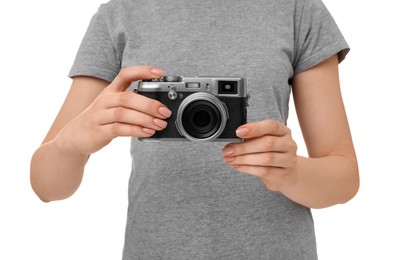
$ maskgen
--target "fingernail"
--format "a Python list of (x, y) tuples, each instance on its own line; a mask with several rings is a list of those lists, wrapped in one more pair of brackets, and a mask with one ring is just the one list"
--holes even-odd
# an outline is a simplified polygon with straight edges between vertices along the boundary
[(165, 128), (167, 126), (167, 122), (156, 118), (152, 121), (155, 123), (155, 124), (162, 128)]
[(155, 130), (147, 128), (142, 128), (142, 131), (148, 134), (152, 134), (151, 135), (155, 134)]
[(163, 70), (155, 68), (151, 68), (153, 69), (150, 69), (150, 72), (155, 75), (157, 76), (161, 76), (165, 75), (165, 72)]
[(249, 132), (250, 131), (246, 128), (240, 128), (236, 130), (236, 135), (239, 137), (246, 136)]
[(223, 156), (228, 156), (234, 153), (234, 148), (230, 146), (226, 146), (228, 147), (225, 147), (222, 151)]
[(234, 156), (230, 157), (225, 157), (224, 160), (225, 162), (229, 163), (234, 161), (236, 157)]
[(163, 115), (163, 116), (170, 117), (172, 113), (170, 110), (165, 107), (160, 107), (159, 109), (159, 113)]

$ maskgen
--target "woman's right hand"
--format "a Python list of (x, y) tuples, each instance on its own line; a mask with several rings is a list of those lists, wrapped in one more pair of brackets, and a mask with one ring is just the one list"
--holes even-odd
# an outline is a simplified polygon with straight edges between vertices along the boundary
[(167, 124), (165, 120), (171, 115), (171, 111), (164, 105), (158, 101), (126, 90), (134, 81), (145, 79), (150, 79), (163, 76), (165, 72), (152, 66), (135, 66), (123, 68), (110, 85), (107, 86), (87, 108), (65, 126), (60, 132), (56, 138), (56, 143), (60, 146), (73, 152), (82, 154), (89, 155), (99, 150), (108, 144), (115, 138), (119, 136), (150, 137), (157, 131), (163, 130)]

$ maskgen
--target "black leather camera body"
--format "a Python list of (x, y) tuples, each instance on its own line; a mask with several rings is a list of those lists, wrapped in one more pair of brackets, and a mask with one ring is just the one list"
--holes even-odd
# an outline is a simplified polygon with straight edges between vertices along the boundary
[(155, 141), (170, 141), (189, 140), (194, 142), (223, 141), (230, 142), (243, 140), (236, 136), (236, 129), (247, 122), (247, 109), (249, 96), (246, 90), (246, 82), (244, 78), (238, 77), (205, 77), (197, 76), (193, 77), (175, 76), (166, 76), (156, 79), (140, 81), (134, 91), (137, 93), (159, 101), (165, 105), (172, 111), (172, 115), (166, 120), (168, 124), (164, 130), (156, 132), (152, 137), (146, 138), (140, 138), (140, 140)]

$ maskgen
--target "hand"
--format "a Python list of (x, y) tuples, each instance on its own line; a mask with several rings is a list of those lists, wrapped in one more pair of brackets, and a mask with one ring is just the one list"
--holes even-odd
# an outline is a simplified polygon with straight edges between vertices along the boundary
[(149, 66), (139, 66), (123, 68), (110, 85), (105, 88), (97, 97), (90, 106), (69, 123), (66, 126), (60, 133), (58, 139), (63, 147), (79, 153), (89, 155), (97, 151), (109, 143), (115, 138), (119, 136), (148, 137), (152, 136), (155, 132), (164, 129), (167, 124), (165, 119), (171, 115), (171, 111), (164, 105), (158, 101), (146, 97), (129, 91), (125, 91), (134, 81), (159, 77), (165, 75), (162, 70)]
[(297, 160), (296, 152), (297, 148), (296, 144), (292, 138), (290, 129), (280, 122), (272, 120), (265, 120), (246, 124), (239, 127), (236, 132), (237, 136), (241, 138), (245, 138), (245, 142), (241, 143), (233, 143), (226, 145), (222, 151), (225, 161), (235, 169), (241, 172), (260, 177), (268, 188), (275, 191), (280, 191), (284, 185), (294, 182), (296, 177), (293, 173)]

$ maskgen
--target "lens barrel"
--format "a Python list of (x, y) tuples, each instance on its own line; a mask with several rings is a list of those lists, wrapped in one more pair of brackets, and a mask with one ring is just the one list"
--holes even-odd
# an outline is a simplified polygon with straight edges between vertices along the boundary
[(227, 107), (215, 96), (211, 94), (203, 92), (197, 92), (185, 98), (180, 105), (178, 110), (176, 124), (177, 128), (182, 135), (188, 139), (195, 142), (201, 142), (214, 140), (222, 133), (225, 128), (228, 117)]

